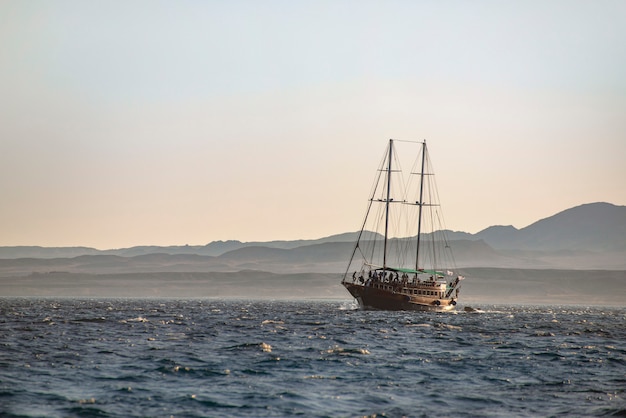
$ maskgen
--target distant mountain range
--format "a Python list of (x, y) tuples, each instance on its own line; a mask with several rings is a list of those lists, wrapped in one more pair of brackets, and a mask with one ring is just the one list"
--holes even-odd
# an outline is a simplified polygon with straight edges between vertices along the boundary
[[(163, 271), (182, 272), (260, 270), (282, 273), (299, 273), (308, 272), (331, 273), (343, 272), (357, 235), (353, 232), (312, 240), (257, 242), (215, 241), (203, 246), (139, 246), (125, 249), (101, 250), (85, 247), (62, 247), (58, 248), (27, 246), (0, 247), (0, 277), (19, 276), (33, 273), (57, 271), (94, 274)], [(520, 229), (509, 226), (492, 226), (475, 234), (463, 232), (446, 231), (454, 249), (457, 263), (461, 267), (552, 268), (583, 269), (626, 269), (626, 206), (618, 206), (608, 203), (591, 203), (568, 209)]]
[(526, 227), (519, 230), (511, 226), (492, 226), (476, 234), (474, 238), (482, 239), (495, 249), (542, 250), (550, 251), (569, 250), (612, 251), (626, 251), (626, 206), (618, 206), (608, 203), (592, 203), (575, 207), (538, 221)]

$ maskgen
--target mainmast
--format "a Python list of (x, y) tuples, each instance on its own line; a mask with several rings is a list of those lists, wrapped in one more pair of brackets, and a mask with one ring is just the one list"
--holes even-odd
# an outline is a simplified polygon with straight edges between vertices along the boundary
[(422, 144), (422, 158), (420, 178), (420, 190), (419, 199), (418, 206), (419, 204), (418, 220), (417, 243), (416, 247), (415, 270), (417, 271), (419, 268), (419, 255), (421, 235), (422, 212), (423, 206), (423, 196), (424, 182), (425, 172), (424, 174), (426, 155), (426, 141), (424, 140)]
[(392, 159), (393, 145), (393, 139), (390, 139), (389, 142), (388, 160), (387, 175), (387, 194), (386, 198), (385, 219), (385, 232), (384, 237), (383, 260), (383, 271), (385, 271), (387, 266), (386, 264), (387, 250), (388, 234), (389, 214), (390, 196), (391, 174)]

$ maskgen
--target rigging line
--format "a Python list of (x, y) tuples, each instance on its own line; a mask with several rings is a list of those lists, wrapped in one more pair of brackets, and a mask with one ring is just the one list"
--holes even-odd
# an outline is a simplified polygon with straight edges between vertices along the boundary
[[(439, 257), (436, 240), (436, 238), (433, 234), (433, 238), (431, 241), (432, 242), (433, 260), (433, 266), (436, 271), (439, 266)], [(429, 212), (431, 227), (433, 233), (436, 228), (436, 224), (435, 219), (436, 210), (431, 209)], [(429, 190), (429, 198), (432, 202), (433, 197), (432, 196), (433, 193), (432, 190)]]
[(358, 246), (358, 250), (361, 255), (361, 257), (365, 260), (367, 260), (367, 258), (365, 254), (363, 252), (360, 246)]
[(422, 144), (422, 154), (421, 167), (419, 204), (418, 227), (416, 248), (415, 265), (415, 269), (418, 270), (419, 268), (419, 258), (421, 226), (422, 219), (423, 201), (423, 192), (424, 178), (425, 166), (427, 155), (426, 143), (425, 140)]
[[(438, 207), (432, 207), (429, 211), (432, 238), (431, 242), (433, 255), (433, 266), (440, 267), (439, 263), (441, 262), (442, 254), (437, 251), (437, 237), (435, 231), (437, 227), (436, 217), (439, 211)], [(428, 196), (431, 202), (435, 200), (437, 191), (434, 182), (434, 177), (429, 179)], [(429, 164), (430, 166), (430, 159)]]
[(388, 231), (389, 209), (390, 194), (391, 180), (392, 158), (393, 154), (393, 140), (390, 139), (389, 144), (388, 160), (388, 164), (387, 169), (388, 169), (387, 176), (387, 186), (386, 211), (385, 232), (385, 236), (383, 256), (383, 270), (385, 270), (386, 266), (387, 249)]
[(419, 144), (423, 144), (423, 143), (425, 140), (420, 141), (410, 140), (393, 139), (394, 141), (406, 143)]
[[(406, 184), (405, 199), (405, 204), (412, 207), (423, 205), (423, 202), (418, 202), (420, 185), (422, 176), (430, 174), (421, 170), (421, 166), (423, 150), (423, 142), (407, 141), (416, 144), (422, 145), (411, 166), (408, 176), (408, 180)], [(410, 231), (409, 236), (416, 238), (408, 240), (406, 248), (413, 254), (419, 255), (417, 237), (419, 231), (414, 233), (415, 224), (419, 228), (419, 208), (416, 210), (408, 208), (406, 214), (410, 214), (412, 216), (407, 216), (407, 231)], [(415, 263), (416, 267), (419, 262), (417, 259)]]
[[(385, 163), (387, 159), (387, 153), (385, 153), (383, 157), (379, 163), (379, 168), (376, 173), (370, 190), (370, 194), (371, 198), (369, 199), (367, 208), (366, 213), (363, 220), (361, 228), (357, 237), (357, 243), (354, 249), (347, 268), (345, 275), (347, 275), (349, 271), (355, 255), (358, 245), (361, 240), (363, 233), (367, 224), (368, 217), (371, 210), (374, 199), (381, 183), (382, 173)], [(360, 251), (364, 258), (366, 258), (362, 251)]]
[[(347, 276), (352, 265), (353, 260), (357, 250), (359, 247), (359, 243), (363, 234), (367, 221), (369, 213), (371, 209), (373, 203), (373, 199), (380, 183), (381, 174), (379, 169), (377, 176), (375, 174), (374, 182), (372, 186), (370, 193), (372, 197), (369, 201), (364, 219), (361, 228), (357, 237), (356, 244), (349, 261), (348, 265), (344, 274), (344, 280)], [(384, 157), (380, 164), (381, 168), (384, 163), (385, 159)]]
[[(441, 236), (445, 245), (443, 250), (448, 257), (452, 263), (452, 266), (456, 271), (457, 267), (456, 262), (454, 254), (451, 250), (450, 243), (446, 232), (446, 225), (443, 210), (439, 209), (435, 213), (437, 217), (439, 228), (441, 232)], [(435, 175), (429, 180), (432, 184), (432, 189), (434, 193), (435, 202), (440, 203), (439, 189), (437, 188)], [(429, 164), (430, 172), (434, 173), (435, 171), (432, 163), (429, 159)], [(446, 252), (446, 247), (448, 249)]]
[(443, 213), (437, 212), (438, 222), (442, 225), (441, 233), (442, 239), (444, 243), (444, 249), (445, 253), (450, 259), (452, 266), (453, 270), (457, 270), (456, 262), (454, 257), (454, 253), (451, 249), (450, 242), (448, 238), (443, 220)]
[(367, 220), (367, 218), (371, 209), (372, 203), (371, 199), (370, 201), (367, 208), (365, 218), (362, 224), (361, 228), (357, 237), (356, 244), (349, 261), (346, 271), (344, 275), (344, 280), (348, 274), (354, 258), (355, 253), (356, 255), (357, 248), (361, 254), (364, 254), (360, 250), (360, 246), (359, 244), (365, 228)]

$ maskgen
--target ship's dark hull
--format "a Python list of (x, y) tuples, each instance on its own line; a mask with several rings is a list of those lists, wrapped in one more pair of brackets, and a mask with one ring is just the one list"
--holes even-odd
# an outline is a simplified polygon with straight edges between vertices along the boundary
[(361, 309), (368, 310), (394, 310), (417, 311), (426, 311), (439, 312), (454, 310), (455, 304), (453, 301), (447, 299), (423, 298), (417, 298), (409, 295), (348, 282), (342, 283), (350, 293), (357, 301)]

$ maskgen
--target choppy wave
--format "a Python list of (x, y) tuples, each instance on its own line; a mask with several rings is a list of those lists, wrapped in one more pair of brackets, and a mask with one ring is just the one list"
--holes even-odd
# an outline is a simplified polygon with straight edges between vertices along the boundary
[(355, 310), (352, 302), (290, 302), (190, 300), (68, 300), (0, 299), (0, 416), (102, 416), (111, 417), (156, 416), (390, 416), (626, 416), (626, 310), (559, 306), (481, 306), (470, 313), (460, 309), (455, 313), (381, 312)]

